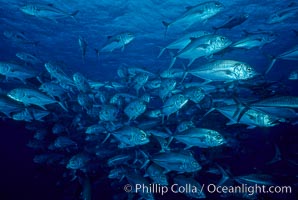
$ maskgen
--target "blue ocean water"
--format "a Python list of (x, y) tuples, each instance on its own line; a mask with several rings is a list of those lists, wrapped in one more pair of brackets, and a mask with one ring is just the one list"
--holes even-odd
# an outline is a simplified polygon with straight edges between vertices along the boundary
[[(175, 112), (164, 122), (158, 117), (156, 126), (159, 130), (166, 127), (174, 132), (178, 124), (183, 121), (193, 121), (196, 127), (213, 129), (221, 133), (228, 142), (222, 146), (209, 148), (191, 147), (190, 152), (203, 167), (198, 172), (180, 173), (173, 171), (167, 173), (169, 184), (175, 184), (174, 178), (182, 174), (186, 177), (193, 178), (201, 184), (217, 184), (221, 177), (217, 165), (221, 166), (230, 176), (231, 181), (238, 185), (234, 177), (250, 174), (268, 174), (273, 179), (272, 185), (292, 187), (291, 194), (278, 194), (236, 195), (205, 192), (206, 199), (297, 199), (297, 117), (277, 117), (278, 124), (272, 127), (258, 127), (248, 130), (246, 125), (225, 125), (229, 120), (217, 110), (204, 117), (205, 113), (212, 107), (217, 105), (216, 100), (239, 98), (245, 103), (256, 99), (260, 100), (276, 96), (298, 97), (297, 80), (288, 80), (289, 75), (297, 68), (297, 51), (298, 11), (298, 3), (294, 1), (248, 1), (240, 0), (219, 2), (225, 7), (217, 13), (204, 20), (191, 19), (188, 23), (194, 23), (188, 27), (185, 21), (175, 24), (175, 20), (182, 18), (187, 6), (194, 6), (207, 1), (180, 1), (176, 0), (162, 1), (152, 0), (100, 1), (64, 0), (46, 1), (0, 0), (0, 63), (16, 64), (24, 69), (37, 73), (24, 82), (17, 78), (7, 78), (4, 72), (0, 72), (1, 95), (5, 96), (11, 89), (23, 87), (37, 90), (42, 83), (56, 80), (45, 70), (45, 63), (54, 63), (69, 77), (78, 72), (87, 79), (104, 84), (100, 89), (94, 89), (89, 93), (97, 94), (91, 105), (103, 105), (109, 100), (99, 100), (99, 91), (104, 92), (104, 98), (110, 99), (116, 93), (124, 93), (139, 97), (145, 93), (153, 97), (147, 107), (147, 111), (163, 108), (164, 104), (156, 91), (142, 85), (138, 95), (134, 87), (138, 82), (127, 70), (124, 77), (119, 76), (119, 69), (141, 69), (152, 73), (148, 82), (159, 78), (162, 71), (168, 69), (173, 56), (178, 58), (173, 67), (186, 71), (215, 60), (234, 60), (247, 63), (260, 75), (252, 81), (246, 80), (232, 82), (216, 81), (209, 84), (219, 89), (214, 92), (205, 91), (206, 99), (198, 103), (189, 102), (179, 111)], [(46, 109), (52, 113), (42, 121), (34, 119), (29, 122), (13, 119), (14, 112), (8, 116), (1, 112), (0, 130), (1, 134), (1, 178), (0, 193), (1, 199), (82, 199), (84, 177), (88, 177), (91, 183), (92, 199), (139, 199), (141, 194), (126, 193), (123, 188), (127, 183), (132, 184), (128, 177), (130, 173), (145, 175), (145, 169), (140, 169), (145, 160), (141, 152), (135, 159), (139, 161), (136, 165), (131, 160), (122, 166), (127, 170), (123, 180), (109, 179), (108, 175), (112, 169), (121, 167), (111, 167), (107, 165), (108, 158), (124, 154), (134, 156), (141, 150), (152, 156), (159, 152), (160, 148), (156, 138), (151, 135), (149, 144), (122, 149), (117, 147), (119, 140), (111, 138), (101, 146), (104, 137), (86, 140), (85, 128), (104, 120), (92, 117), (87, 112), (91, 107), (86, 108), (77, 102), (77, 95), (84, 92), (72, 85), (74, 92), (66, 89), (68, 96), (63, 100), (70, 110), (68, 115), (57, 105), (47, 105)], [(205, 31), (228, 38), (233, 44), (242, 39), (254, 34), (268, 34), (274, 36), (274, 40), (252, 48), (227, 48), (213, 54), (203, 56), (197, 59), (189, 67), (187, 59), (179, 58), (179, 51), (168, 49), (159, 57), (160, 50), (172, 42), (193, 31)], [(106, 120), (104, 124), (115, 126), (119, 123), (136, 127), (143, 122), (152, 120), (143, 114), (130, 122), (123, 109), (134, 99), (128, 96), (119, 110), (114, 124)], [(52, 129), (55, 124), (62, 124), (69, 129), (59, 134), (75, 141), (76, 147), (53, 149), (48, 148), (58, 136), (52, 133)], [(178, 85), (171, 95), (184, 94), (186, 83), (204, 82), (204, 80), (189, 74), (182, 83), (180, 77), (175, 79)], [(89, 155), (87, 165), (77, 169), (71, 169), (66, 167), (72, 157), (83, 152)], [(57, 14), (51, 16), (47, 13), (40, 16), (36, 13), (27, 14), (22, 8), (32, 4), (40, 8), (52, 9)], [(33, 162), (34, 156), (49, 153), (59, 154), (59, 161), (46, 161), (39, 163)], [(233, 24), (229, 28), (215, 29), (245, 12), (249, 15), (245, 21)], [(154, 193), (155, 199), (190, 199), (189, 195), (170, 193), (163, 195)], [(29, 144), (37, 130), (46, 129), (48, 135), (35, 146)], [(21, 52), (28, 53), (39, 59), (36, 64), (19, 58), (15, 55)], [(173, 151), (182, 152), (185, 146), (182, 142), (173, 141), (170, 146)], [(108, 52), (100, 52), (106, 45), (113, 42), (121, 46)], [(119, 33), (132, 33), (134, 38), (126, 44), (124, 36), (119, 38)], [(276, 153), (277, 148), (281, 153), (281, 159), (273, 163), (269, 163)], [(269, 20), (275, 13), (280, 14), (280, 21), (271, 24)], [(84, 56), (78, 38), (83, 38), (87, 44)], [(293, 57), (278, 57), (294, 47)], [(273, 58), (277, 59), (271, 71), (264, 75)], [(70, 125), (78, 115), (83, 116), (72, 126)], [(111, 86), (112, 82), (122, 84), (121, 88)], [(166, 31), (162, 21), (171, 23)], [(295, 107), (285, 107), (295, 112), (297, 101)], [(41, 108), (35, 105), (31, 106), (25, 105), (29, 108)], [(148, 183), (154, 183), (147, 177)], [(63, 85), (64, 79), (58, 84)], [(257, 42), (263, 42), (261, 37)]]

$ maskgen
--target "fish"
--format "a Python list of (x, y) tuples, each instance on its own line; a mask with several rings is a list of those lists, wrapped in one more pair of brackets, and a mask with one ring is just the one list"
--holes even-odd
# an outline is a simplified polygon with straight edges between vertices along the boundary
[(260, 49), (266, 44), (268, 44), (274, 41), (277, 37), (273, 32), (262, 32), (258, 33), (248, 33), (248, 36), (244, 37), (246, 38), (241, 39), (238, 41), (231, 44), (230, 47), (233, 48), (251, 49), (256, 47)]
[(120, 154), (120, 155), (115, 156), (108, 159), (107, 164), (109, 167), (113, 167), (125, 164), (129, 165), (128, 164), (127, 162), (133, 159), (131, 155), (129, 153), (128, 155), (124, 154)]
[(40, 85), (39, 90), (45, 93), (49, 96), (53, 98), (57, 97), (58, 98), (61, 100), (62, 100), (64, 95), (68, 92), (58, 84), (53, 82), (45, 82)]
[(149, 143), (149, 135), (144, 131), (135, 127), (129, 126), (123, 126), (112, 133), (113, 136), (120, 142), (118, 146), (118, 148), (127, 148), (136, 146), (140, 145), (144, 145), (148, 143)]
[(75, 85), (80, 92), (86, 93), (90, 92), (91, 88), (88, 81), (87, 80), (81, 73), (77, 72), (73, 74), (73, 81)]
[(272, 59), (270, 64), (265, 72), (265, 75), (269, 73), (275, 63), (278, 59), (287, 60), (298, 60), (298, 45), (297, 45), (293, 47), (287, 51), (284, 52), (275, 57), (271, 57), (274, 59)]
[(169, 118), (170, 115), (176, 112), (182, 108), (188, 101), (188, 100), (184, 95), (180, 94), (176, 94), (176, 95), (171, 96), (164, 104), (162, 108), (162, 114), (168, 118)]
[(154, 163), (152, 163), (146, 170), (146, 172), (144, 176), (145, 177), (149, 176), (150, 178), (151, 180), (152, 178), (153, 183), (158, 184), (164, 186), (170, 185), (169, 184), (167, 178), (167, 176), (162, 172), (164, 171), (163, 168), (158, 165)]
[(112, 122), (117, 120), (117, 116), (119, 112), (119, 109), (113, 105), (103, 105), (102, 107), (101, 105), (101, 110), (99, 112), (99, 118), (100, 120), (105, 122), (109, 122), (114, 123)]
[(30, 122), (34, 120), (39, 121), (45, 121), (42, 119), (50, 114), (50, 112), (43, 110), (36, 109), (32, 108), (27, 108), (22, 111), (15, 113), (12, 115), (12, 119), (17, 120)]
[(189, 62), (186, 67), (188, 68), (196, 59), (203, 57), (208, 58), (206, 57), (211, 57), (216, 53), (226, 48), (232, 44), (232, 41), (227, 38), (227, 37), (219, 35), (207, 35), (197, 38), (191, 38), (191, 42), (183, 49), (180, 51), (174, 56), (172, 58), (171, 65), (170, 63), (169, 70), (173, 66), (177, 58), (187, 59), (190, 61)]
[(59, 150), (59, 149), (61, 150), (69, 148), (73, 148), (77, 149), (78, 148), (78, 144), (76, 142), (69, 138), (65, 136), (61, 136), (57, 137), (53, 143), (48, 147), (51, 150)]
[(134, 120), (141, 115), (146, 111), (146, 105), (144, 101), (142, 100), (137, 99), (137, 100), (131, 102), (124, 108), (124, 112), (127, 116), (129, 119), (129, 121)]
[(190, 128), (182, 132), (178, 133), (171, 138), (168, 144), (168, 146), (171, 142), (173, 138), (187, 145), (184, 149), (188, 149), (194, 146), (201, 148), (209, 148), (218, 146), (222, 145), (226, 143), (226, 141), (222, 135), (218, 132), (214, 130), (202, 128)]
[(263, 99), (253, 103), (250, 103), (250, 106), (259, 107), (271, 107), (288, 108), (298, 108), (298, 96), (276, 96), (264, 99)]
[(198, 38), (202, 36), (211, 34), (210, 32), (204, 31), (195, 31), (197, 32), (192, 32), (187, 34), (172, 42), (165, 47), (161, 49), (160, 54), (159, 52), (158, 59), (161, 56), (166, 49), (177, 49), (179, 51), (186, 47), (191, 41), (191, 38)]
[(75, 86), (75, 84), (73, 80), (67, 75), (57, 63), (53, 62), (46, 62), (44, 66), (48, 73), (50, 74), (51, 78), (55, 78), (59, 83), (62, 86), (61, 84), (72, 86)]
[(243, 175), (235, 177), (234, 178), (238, 183), (243, 184), (255, 185), (256, 184), (261, 185), (265, 185), (269, 186), (276, 185), (276, 183), (274, 181), (272, 176), (267, 174), (246, 174), (248, 175)]
[(203, 79), (207, 82), (206, 83), (213, 81), (222, 81), (229, 82), (227, 81), (245, 80), (250, 79), (254, 77), (259, 74), (250, 66), (250, 65), (244, 62), (232, 60), (215, 60), (215, 61), (207, 63), (207, 64), (200, 66), (197, 68), (191, 69), (186, 73), (190, 73), (190, 74)]
[(68, 162), (66, 166), (67, 169), (77, 170), (81, 169), (79, 170), (85, 171), (86, 166), (87, 164), (91, 159), (89, 155), (85, 153), (80, 153), (73, 155)]
[(127, 45), (134, 40), (135, 37), (133, 33), (129, 32), (123, 32), (112, 36), (108, 36), (108, 39), (106, 43), (100, 50), (96, 50), (97, 54), (105, 52), (111, 52), (117, 49), (120, 49), (121, 47), (121, 51), (124, 51), (125, 46)]
[(217, 1), (208, 1), (196, 5), (194, 6), (190, 6), (186, 7), (186, 11), (181, 15), (175, 19), (171, 22), (162, 21), (164, 22), (162, 22), (166, 29), (165, 32), (165, 36), (167, 33), (168, 29), (170, 26), (174, 26), (178, 27), (182, 25), (186, 26), (186, 28), (190, 27), (192, 24), (200, 22), (204, 23), (210, 18), (214, 16), (218, 13), (224, 9), (224, 5), (221, 3)]
[(231, 105), (214, 108), (230, 120), (226, 125), (243, 124), (249, 126), (246, 128), (251, 129), (257, 127), (272, 127), (277, 125), (278, 121), (277, 117), (274, 116), (266, 113), (257, 109), (252, 108), (248, 108), (248, 109), (244, 106), (237, 104), (235, 104)]
[(57, 103), (61, 106), (62, 109), (68, 112), (67, 108), (60, 102), (56, 101), (58, 100), (53, 99), (45, 94), (34, 89), (24, 88), (15, 88), (8, 92), (7, 96), (12, 99), (19, 102), (23, 103), (26, 106), (35, 105), (40, 107), (45, 110), (47, 110), (45, 107), (45, 105)]
[(10, 117), (11, 117), (11, 114), (14, 113), (22, 111), (24, 109), (24, 105), (20, 103), (19, 102), (12, 99), (3, 94), (0, 94), (0, 113), (3, 113), (5, 116)]
[(201, 170), (201, 166), (196, 160), (193, 156), (191, 152), (187, 151), (182, 151), (184, 152), (163, 152), (152, 155), (151, 160), (156, 164), (164, 168), (165, 168), (164, 174), (165, 174), (171, 171), (176, 171), (180, 173), (183, 173), (188, 172), (186, 173), (195, 172)]
[(162, 101), (164, 101), (166, 97), (170, 95), (171, 93), (175, 88), (177, 84), (177, 81), (174, 79), (165, 79), (161, 81), (160, 85), (158, 92), (158, 94)]
[(37, 46), (39, 43), (39, 41), (34, 41), (26, 37), (24, 32), (16, 31), (11, 31), (7, 30), (3, 32), (3, 35), (8, 39), (13, 42), (21, 44), (25, 44)]
[(161, 78), (182, 78), (184, 76), (185, 72), (185, 70), (178, 68), (169, 68), (171, 69), (167, 69), (161, 72), (160, 75)]
[(231, 29), (242, 24), (243, 23), (248, 19), (249, 15), (247, 13), (243, 13), (239, 15), (237, 15), (230, 17), (230, 19), (222, 25), (217, 27), (213, 27), (214, 30), (216, 31), (220, 29)]
[(24, 52), (18, 52), (17, 54), (16, 52), (16, 57), (17, 57), (26, 63), (29, 63), (34, 65), (42, 63), (43, 62), (34, 55)]
[(269, 16), (267, 20), (268, 25), (269, 24), (273, 24), (280, 23), (286, 20), (286, 19), (293, 18), (298, 15), (298, 6), (290, 6), (290, 7), (278, 10), (279, 11), (274, 11), (274, 13)]
[(33, 71), (35, 70), (27, 69), (27, 68), (20, 65), (8, 62), (1, 62), (0, 60), (0, 75), (2, 75), (6, 77), (6, 79), (13, 78), (13, 79), (17, 79), (26, 84), (26, 80), (29, 79), (37, 77), (37, 72)]
[(69, 13), (56, 7), (52, 4), (32, 3), (28, 3), (20, 8), (20, 10), (24, 13), (28, 15), (34, 16), (38, 18), (45, 19), (53, 20), (53, 21), (57, 22), (58, 18), (59, 19), (70, 17), (75, 21), (77, 21), (76, 20), (75, 16), (78, 14), (79, 10), (77, 10), (71, 13)]
[(86, 40), (81, 36), (79, 36), (78, 41), (82, 56), (83, 63), (85, 63), (85, 57), (87, 49), (88, 44)]
[(188, 87), (190, 88), (186, 88), (183, 92), (183, 93), (187, 99), (188, 98), (191, 101), (195, 103), (198, 103), (205, 97), (205, 93), (201, 87)]
[(149, 75), (145, 73), (138, 73), (133, 79), (132, 84), (134, 88), (136, 90), (137, 96), (139, 93), (139, 91), (142, 87), (144, 90), (144, 87), (147, 82), (149, 78)]

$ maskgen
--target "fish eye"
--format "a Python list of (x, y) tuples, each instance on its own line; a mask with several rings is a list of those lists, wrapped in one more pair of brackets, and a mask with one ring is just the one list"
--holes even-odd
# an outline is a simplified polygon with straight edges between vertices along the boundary
[(226, 38), (222, 36), (221, 35), (220, 40), (224, 41), (225, 39)]
[(252, 70), (249, 66), (247, 69), (248, 73), (249, 72)]
[(141, 139), (145, 139), (146, 138), (146, 134), (144, 133), (143, 133), (140, 135)]

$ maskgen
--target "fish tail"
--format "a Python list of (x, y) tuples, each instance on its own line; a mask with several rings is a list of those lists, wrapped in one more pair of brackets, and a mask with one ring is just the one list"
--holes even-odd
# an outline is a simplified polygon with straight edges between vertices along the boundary
[(74, 21), (77, 22), (77, 19), (74, 17), (78, 14), (79, 10), (77, 10), (70, 14), (70, 17), (73, 18)]
[(165, 27), (165, 30), (164, 37), (166, 37), (169, 25), (170, 25), (170, 23), (163, 21), (162, 22)]
[(277, 59), (275, 58), (273, 58), (270, 64), (265, 72), (265, 75), (267, 75), (272, 68), (275, 63)]
[(218, 186), (222, 186), (224, 183), (230, 179), (231, 179), (231, 176), (218, 164), (216, 164), (222, 175), (222, 177), (217, 184)]

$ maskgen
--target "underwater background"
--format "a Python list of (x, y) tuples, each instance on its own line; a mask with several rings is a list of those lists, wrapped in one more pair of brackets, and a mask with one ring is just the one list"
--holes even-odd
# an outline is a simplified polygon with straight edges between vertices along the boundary
[[(195, 198), (218, 199), (297, 199), (297, 188), (298, 150), (297, 145), (298, 67), (298, 1), (251, 0), (213, 1), (220, 9), (213, 12), (211, 8), (202, 6), (209, 1), (147, 0), (90, 1), (74, 0), (38, 1), (0, 0), (0, 131), (1, 135), (0, 150), (1, 159), (0, 170), (0, 199), (28, 199), (186, 199)], [(246, 184), (260, 184), (292, 187), (291, 194), (213, 194), (206, 192), (197, 196), (169, 193), (155, 195), (127, 193), (122, 189), (126, 184), (143, 183), (159, 183), (145, 176), (151, 163), (167, 171), (169, 186), (177, 182), (176, 176), (187, 182), (191, 177), (201, 184), (218, 184), (226, 173), (228, 177), (225, 185)], [(257, 73), (251, 77), (242, 79), (238, 77), (230, 79), (230, 69), (219, 70), (214, 67), (204, 75), (194, 69), (217, 60), (233, 60), (243, 62)], [(173, 48), (168, 45), (174, 41), (196, 31), (206, 31), (208, 36), (225, 37), (231, 43), (211, 53), (203, 52), (191, 62), (198, 49), (208, 47), (209, 43), (199, 43), (202, 37), (189, 36), (183, 48)], [(191, 122), (190, 129), (203, 128), (215, 130), (219, 135), (208, 140), (204, 132), (201, 146), (192, 144), (193, 137), (176, 130), (182, 122)], [(36, 95), (38, 100), (31, 102), (11, 93), (14, 88), (30, 88), (31, 95)], [(274, 120), (269, 124), (263, 121), (246, 122), (246, 116), (250, 109)], [(182, 169), (176, 162), (175, 155), (198, 161), (199, 167)], [(40, 89), (41, 84), (52, 82), (60, 87), (61, 96), (50, 95), (48, 91)], [(162, 92), (159, 86), (154, 88), (149, 84), (157, 80), (162, 82), (168, 79), (175, 80), (176, 88), (171, 90), (166, 86)], [(199, 99), (194, 99), (187, 85), (193, 83), (203, 84)], [(272, 105), (260, 110), (257, 103), (273, 97), (284, 97), (286, 103), (274, 100)], [(249, 41), (242, 47), (236, 47), (237, 42), (256, 34), (256, 41)], [(160, 74), (170, 68), (180, 69), (173, 77)], [(90, 134), (85, 129), (97, 123), (101, 131)], [(120, 164), (108, 164), (109, 159), (122, 154)], [(176, 95), (186, 97), (183, 102), (175, 108), (177, 102), (171, 102)], [(86, 179), (93, 197), (84, 192)], [(120, 169), (117, 178), (110, 178), (113, 169)], [(162, 110), (159, 116), (149, 116), (149, 111)], [(114, 103), (110, 101), (117, 93), (122, 101)], [(141, 103), (132, 106), (132, 111), (128, 111), (128, 105), (141, 99)], [(235, 112), (223, 114), (232, 105)], [(162, 139), (168, 142), (166, 147), (160, 147)], [(162, 162), (156, 158), (162, 148)], [(53, 134), (53, 127), (59, 125), (60, 130)], [(70, 161), (76, 155), (81, 155), (80, 160)], [(60, 137), (66, 140), (60, 144), (56, 141)], [(178, 139), (181, 135), (186, 137), (186, 142)], [(147, 141), (140, 138), (145, 131)], [(130, 135), (135, 141), (125, 141)], [(214, 78), (216, 73), (226, 77)], [(143, 106), (144, 111), (137, 110), (137, 106)], [(272, 70), (265, 72), (272, 63)], [(277, 12), (278, 20), (272, 20)], [(150, 101), (144, 100), (148, 94)], [(111, 111), (109, 105), (116, 109)], [(164, 47), (164, 52), (158, 56)]]

